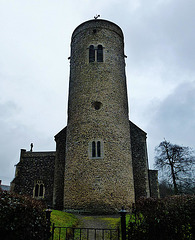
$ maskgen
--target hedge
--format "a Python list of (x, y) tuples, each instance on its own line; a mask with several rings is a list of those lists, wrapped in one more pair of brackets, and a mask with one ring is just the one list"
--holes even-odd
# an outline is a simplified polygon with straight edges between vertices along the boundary
[(0, 190), (0, 235), (2, 239), (7, 240), (20, 240), (24, 239), (35, 240), (33, 239), (39, 240), (39, 239), (43, 240), (47, 238), (47, 224), (46, 215), (44, 210), (46, 206), (43, 202), (33, 199), (30, 197), (16, 194), (5, 191)]
[(142, 198), (135, 203), (130, 219), (128, 227), (128, 231), (129, 239), (134, 239), (159, 240), (163, 239), (170, 240), (175, 240), (192, 239), (195, 235), (195, 195), (189, 196), (174, 196), (161, 199), (145, 198), (147, 199)]

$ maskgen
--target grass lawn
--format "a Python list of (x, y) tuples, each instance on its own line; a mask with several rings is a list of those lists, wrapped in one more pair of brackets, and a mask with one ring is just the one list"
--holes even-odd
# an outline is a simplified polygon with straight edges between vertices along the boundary
[(52, 210), (51, 217), (51, 222), (52, 224), (55, 223), (55, 226), (62, 227), (76, 227), (78, 224), (78, 219), (72, 214), (61, 211), (56, 210)]
[(102, 216), (101, 220), (107, 222), (107, 223), (109, 227), (109, 228), (114, 229), (115, 229), (120, 226), (120, 218), (116, 218), (106, 217), (107, 216), (103, 217)]
[[(53, 223), (54, 223), (56, 227), (75, 227), (77, 226), (79, 221), (78, 220), (73, 214), (68, 213), (61, 211), (56, 210), (52, 210), (51, 217), (51, 223), (53, 227)], [(63, 228), (61, 229), (56, 228), (54, 232), (54, 240), (58, 240), (59, 238), (59, 232), (60, 234), (60, 239), (67, 239), (65, 238), (66, 234), (66, 229)]]

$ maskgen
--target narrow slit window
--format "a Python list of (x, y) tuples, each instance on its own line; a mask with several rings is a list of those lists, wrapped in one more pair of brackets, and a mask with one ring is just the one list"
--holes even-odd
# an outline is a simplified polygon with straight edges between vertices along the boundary
[(93, 45), (90, 45), (89, 50), (89, 62), (94, 62), (95, 60), (95, 49)]
[(97, 50), (97, 62), (103, 62), (103, 49), (102, 45), (98, 45)]
[(96, 142), (94, 140), (92, 143), (92, 157), (96, 157)]
[(103, 141), (99, 140), (94, 140), (90, 142), (89, 143), (89, 158), (92, 159), (102, 159), (103, 157)]
[(97, 144), (97, 157), (101, 157), (101, 150), (100, 141), (98, 141)]

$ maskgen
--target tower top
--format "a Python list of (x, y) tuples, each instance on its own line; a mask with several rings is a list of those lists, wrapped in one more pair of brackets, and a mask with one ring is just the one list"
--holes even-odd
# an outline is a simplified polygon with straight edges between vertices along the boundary
[(77, 26), (72, 35), (72, 39), (79, 33), (85, 30), (90, 29), (96, 29), (101, 28), (108, 29), (117, 33), (122, 38), (124, 38), (123, 33), (120, 27), (116, 24), (110, 21), (102, 19), (97, 19), (97, 17), (94, 17), (94, 19), (90, 20), (87, 21), (82, 23), (78, 26)]

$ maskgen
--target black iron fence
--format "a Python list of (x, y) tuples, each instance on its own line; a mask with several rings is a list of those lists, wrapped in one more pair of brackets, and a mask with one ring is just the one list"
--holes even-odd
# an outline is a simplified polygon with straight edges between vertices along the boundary
[(54, 240), (54, 235), (55, 237), (55, 239), (62, 240), (119, 240), (120, 238), (120, 233), (119, 228), (115, 229), (108, 229), (88, 228), (79, 228), (63, 227), (59, 227), (54, 225), (56, 224), (53, 224), (52, 229), (52, 234), (51, 239)]
[(51, 210), (49, 209), (46, 210), (46, 216), (48, 224), (48, 239), (55, 240), (53, 239), (64, 240), (121, 240), (126, 240), (127, 235), (126, 226), (126, 212), (123, 207), (120, 212), (121, 218), (121, 226), (115, 229), (109, 229), (89, 228), (83, 228), (63, 227), (55, 226), (55, 222), (52, 226), (52, 229), (50, 229), (51, 224), (50, 220)]

